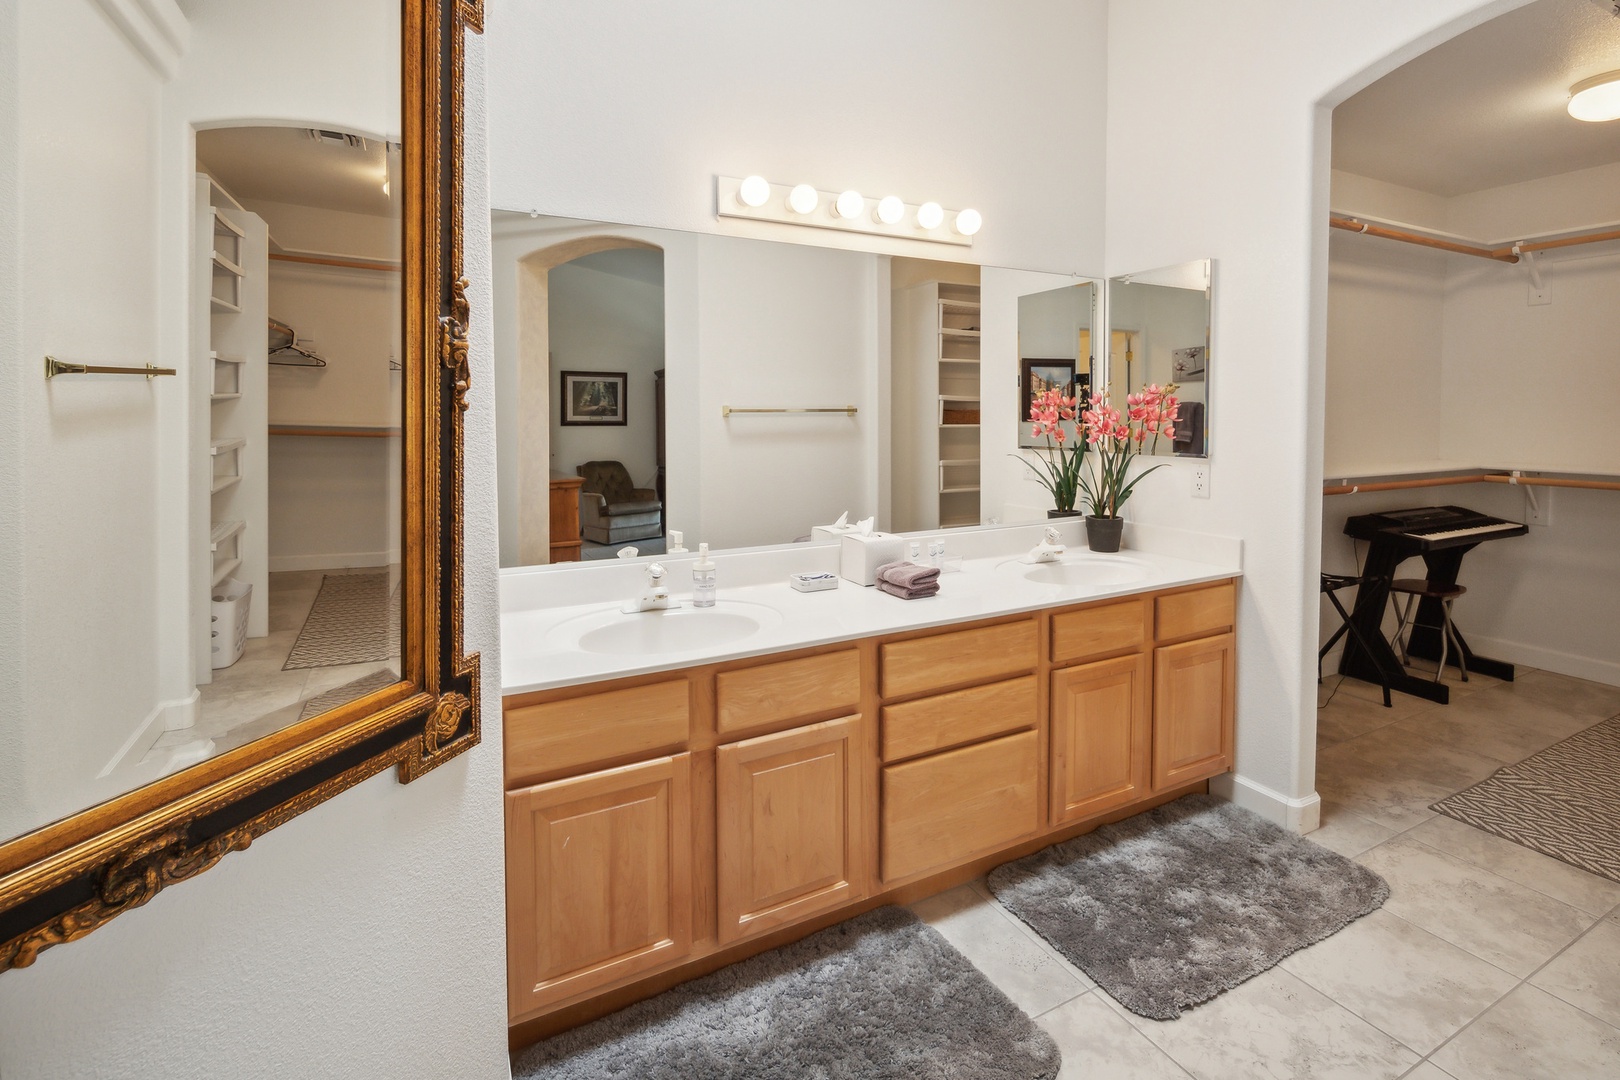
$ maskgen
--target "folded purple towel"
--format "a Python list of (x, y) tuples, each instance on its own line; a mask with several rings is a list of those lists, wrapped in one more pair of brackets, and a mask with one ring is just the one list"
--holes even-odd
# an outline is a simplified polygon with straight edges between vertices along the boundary
[(873, 575), (878, 582), (885, 582), (907, 589), (914, 589), (937, 583), (941, 570), (936, 567), (924, 566), (906, 561), (899, 561), (879, 565)]
[(914, 588), (907, 588), (881, 579), (876, 582), (876, 586), (879, 590), (902, 599), (911, 600), (929, 597), (938, 594), (940, 590), (937, 581)]

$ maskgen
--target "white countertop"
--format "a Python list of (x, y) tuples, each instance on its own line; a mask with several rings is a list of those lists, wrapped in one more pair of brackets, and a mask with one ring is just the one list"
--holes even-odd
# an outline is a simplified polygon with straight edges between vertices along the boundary
[[(682, 606), (674, 611), (622, 613), (619, 605), (640, 592), (649, 558), (597, 566), (530, 568), (502, 571), (502, 693), (508, 695), (805, 648), (823, 644), (972, 621), (1222, 579), (1240, 574), (1240, 542), (1165, 529), (1127, 528), (1126, 547), (1117, 557), (1086, 552), (1078, 523), (1064, 525), (1069, 558), (1097, 570), (1082, 577), (1141, 575), (1126, 583), (1055, 584), (1028, 580), (1023, 574), (1037, 567), (1015, 561), (1039, 539), (1040, 525), (945, 533), (949, 551), (963, 554), (962, 571), (942, 574), (938, 596), (909, 601), (843, 580), (835, 590), (801, 594), (787, 584), (788, 572), (836, 570), (837, 545), (800, 545), (750, 552), (717, 554), (719, 602), (711, 609), (690, 607), (690, 555), (657, 557), (670, 571), (666, 581)], [(579, 647), (581, 632), (610, 626), (634, 636), (643, 629), (662, 651), (598, 652)], [(763, 624), (759, 630), (726, 642), (699, 647), (687, 646), (685, 629), (715, 616), (741, 626), (740, 615)], [(657, 626), (637, 620), (670, 620)]]

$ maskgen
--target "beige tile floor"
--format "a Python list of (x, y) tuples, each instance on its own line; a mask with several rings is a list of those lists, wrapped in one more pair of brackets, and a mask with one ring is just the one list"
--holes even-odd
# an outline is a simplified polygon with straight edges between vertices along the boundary
[(1323, 826), (1312, 838), (1376, 870), (1390, 882), (1392, 896), (1384, 908), (1173, 1022), (1152, 1021), (1130, 1014), (997, 903), (979, 880), (913, 906), (1055, 1038), (1064, 1055), (1061, 1079), (1254, 1078), (1469, 1080), (1620, 1077), (1620, 885), (1428, 811), (1428, 804), (1620, 711), (1620, 689), (1543, 672), (1523, 672), (1513, 684), (1476, 677), (1455, 687), (1450, 706), (1395, 695), (1393, 709), (1382, 708), (1378, 688), (1333, 677), (1322, 684), (1317, 786), (1323, 797)]
[(397, 670), (398, 660), (359, 664), (282, 670), (317, 596), (324, 575), (349, 572), (375, 573), (375, 567), (352, 570), (318, 570), (269, 574), (269, 633), (266, 637), (248, 639), (242, 657), (232, 666), (213, 672), (213, 682), (201, 687), (195, 726), (166, 733), (154, 745), (152, 753), (161, 753), (182, 745), (213, 739), (215, 754), (296, 723), (305, 702), (332, 689), (387, 667)]

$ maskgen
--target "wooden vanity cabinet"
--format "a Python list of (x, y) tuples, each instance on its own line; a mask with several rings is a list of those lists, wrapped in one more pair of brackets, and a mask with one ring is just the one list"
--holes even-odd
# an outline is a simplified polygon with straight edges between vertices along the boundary
[(1233, 765), (1235, 714), (1235, 585), (1229, 581), (1208, 587), (1162, 595), (1155, 598), (1157, 647), (1154, 651), (1154, 726), (1153, 783), (1158, 790), (1227, 772)]
[(1149, 659), (1142, 652), (1055, 671), (1051, 677), (1050, 815), (1054, 826), (1080, 820), (1141, 800), (1152, 792), (1151, 748), (1154, 736)]

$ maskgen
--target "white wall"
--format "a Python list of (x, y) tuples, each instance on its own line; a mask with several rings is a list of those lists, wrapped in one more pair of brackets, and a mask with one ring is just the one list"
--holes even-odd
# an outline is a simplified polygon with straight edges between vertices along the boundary
[[(1221, 436), (1211, 460), (1211, 499), (1190, 499), (1190, 465), (1177, 463), (1143, 485), (1130, 503), (1130, 517), (1244, 538), (1246, 574), (1240, 594), (1237, 777), (1232, 793), (1247, 804), (1307, 828), (1314, 820), (1314, 669), (1319, 600), (1316, 579), (1319, 541), (1329, 177), (1327, 108), (1405, 60), (1484, 18), (1517, 5), (1511, 0), (1380, 0), (1354, 8), (1264, 0), (1216, 6), (1185, 0), (1134, 0), (1109, 7), (1107, 269), (1113, 275), (1209, 256), (1219, 261), (1213, 335), (1220, 354), (1208, 389)], [(1266, 42), (1264, 63), (1255, 62), (1255, 42)], [(1188, 182), (1187, 162), (1197, 162), (1196, 181)]]
[[(549, 275), (550, 376), (558, 395), (551, 400), (551, 469), (573, 476), (578, 465), (591, 460), (620, 460), (637, 486), (653, 489), (657, 470), (655, 371), (664, 367), (665, 313), (663, 285), (573, 263), (554, 268)], [(622, 426), (562, 426), (561, 371), (620, 371), (626, 374), (626, 424)], [(650, 259), (661, 268), (663, 253), (636, 249), (613, 251), (613, 257)]]
[[(384, 773), (285, 825), (190, 883), (174, 887), (82, 941), (45, 952), (31, 969), (0, 975), (0, 1072), (9, 1080), (44, 1078), (185, 1078), (317, 1076), (506, 1077), (501, 764), (492, 389), (482, 41), (472, 38), (468, 59), (467, 274), (473, 282), (472, 409), (467, 413), (466, 646), (484, 659), (484, 744), (406, 788)], [(0, 303), (10, 309), (18, 297), (8, 291)]]

